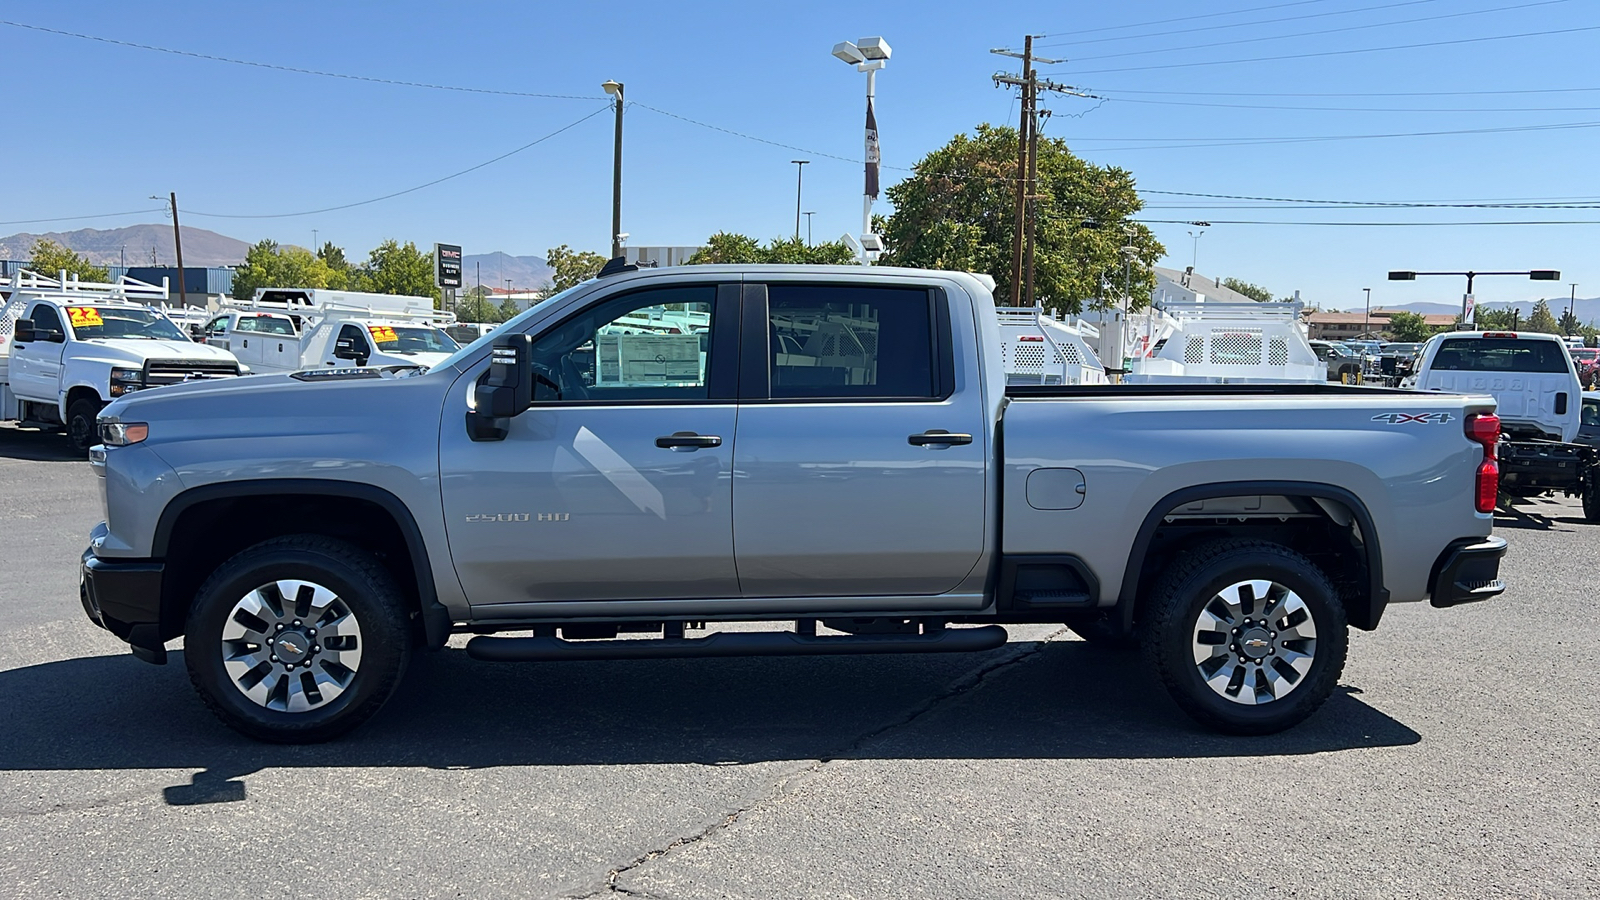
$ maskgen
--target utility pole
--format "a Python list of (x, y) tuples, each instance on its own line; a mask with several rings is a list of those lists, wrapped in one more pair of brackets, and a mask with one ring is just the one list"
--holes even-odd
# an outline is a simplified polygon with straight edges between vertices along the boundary
[(1067, 60), (1038, 57), (1033, 54), (1033, 35), (1026, 35), (1022, 54), (1003, 49), (991, 50), (994, 54), (1023, 60), (1021, 77), (1000, 73), (992, 76), (996, 84), (1021, 88), (1021, 114), (1019, 122), (1017, 188), (1010, 302), (1012, 306), (1034, 305), (1033, 284), (1038, 192), (1037, 185), (1038, 132), (1041, 118), (1050, 114), (1038, 109), (1038, 93), (1041, 89), (1083, 98), (1100, 99), (1070, 86), (1039, 78), (1035, 64), (1054, 65)]
[(805, 211), (804, 214), (806, 218), (806, 242), (808, 247), (812, 245), (812, 218), (815, 214), (815, 211)]
[(610, 95), (614, 97), (615, 111), (612, 228), (611, 259), (623, 256), (621, 224), (622, 156), (624, 97), (624, 84), (609, 79), (601, 86)]
[(175, 192), (171, 192), (169, 196), (174, 230), (175, 252), (177, 264), (177, 279), (180, 297), (180, 307), (187, 307), (184, 268), (181, 245), (181, 234)]
[(809, 160), (797, 160), (790, 161), (797, 166), (797, 185), (795, 231), (795, 240), (798, 244), (800, 238), (800, 226), (802, 211), (803, 166), (809, 163)]
[[(1571, 323), (1575, 322), (1575, 292), (1577, 285), (1576, 283), (1570, 283), (1571, 293), (1569, 299), (1569, 311), (1568, 322)], [(1570, 335), (1570, 331), (1565, 332)]]

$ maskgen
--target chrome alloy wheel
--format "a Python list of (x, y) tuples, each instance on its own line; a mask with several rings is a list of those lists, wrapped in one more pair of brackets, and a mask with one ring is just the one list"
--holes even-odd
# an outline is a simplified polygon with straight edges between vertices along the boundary
[(362, 651), (361, 627), (347, 605), (332, 590), (314, 583), (300, 580), (281, 580), (258, 586), (234, 604), (221, 634), (221, 652), (226, 671), (236, 688), (257, 705), (281, 712), (297, 713), (315, 710), (334, 700), (350, 686), (360, 666)]
[(1202, 680), (1217, 694), (1239, 704), (1258, 705), (1280, 700), (1300, 684), (1312, 666), (1316, 650), (1316, 627), (1309, 609), (1300, 596), (1286, 586), (1269, 580), (1250, 580), (1235, 583), (1221, 589), (1204, 605), (1196, 621), (1192, 646), (1194, 660)]

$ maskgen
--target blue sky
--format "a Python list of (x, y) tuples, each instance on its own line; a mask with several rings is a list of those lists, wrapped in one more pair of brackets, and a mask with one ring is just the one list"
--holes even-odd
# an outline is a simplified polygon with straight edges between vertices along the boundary
[[(627, 112), (623, 226), (635, 244), (693, 244), (724, 228), (767, 238), (794, 231), (795, 158), (807, 158), (804, 202), (819, 240), (859, 228), (860, 163), (864, 77), (828, 55), (833, 42), (881, 33), (895, 51), (877, 86), (884, 165), (903, 168), (977, 122), (1015, 122), (1015, 99), (989, 79), (1009, 62), (987, 52), (1039, 33), (1040, 53), (1069, 58), (1044, 74), (1109, 99), (1054, 99), (1047, 129), (1092, 161), (1129, 168), (1142, 190), (1356, 201), (1599, 200), (1593, 148), (1600, 129), (1600, 9), (1590, 0), (1155, 0), (1115, 3), (513, 3), (125, 3), (13, 0), (0, 7), (0, 19), (177, 50), (374, 78), (581, 98), (557, 99), (434, 90), (229, 64), (2, 26), (8, 106), (0, 222), (154, 208), (147, 196), (176, 189), (186, 223), (246, 239), (311, 244), (313, 230), (360, 255), (382, 239), (461, 242), (469, 253), (541, 254), (555, 244), (606, 250), (610, 212), (611, 116), (606, 107), (601, 81), (623, 80), (630, 101), (802, 151), (724, 133), (634, 105)], [(1351, 227), (1222, 224), (1222, 220), (1401, 222), (1600, 220), (1600, 209), (1220, 209), (1222, 201), (1147, 193), (1145, 219), (1214, 221), (1197, 245), (1200, 272), (1249, 280), (1333, 308), (1359, 307), (1365, 286), (1382, 302), (1458, 301), (1463, 279), (1388, 284), (1387, 269), (1562, 269), (1560, 290), (1513, 277), (1478, 281), (1479, 301), (1526, 299), (1546, 294), (1600, 296), (1599, 226)], [(259, 218), (362, 201), (419, 185), (484, 162), (570, 125), (543, 143), (458, 178), (385, 201), (314, 215)], [(1176, 268), (1188, 264), (1195, 249), (1185, 224), (1152, 224)], [(160, 220), (146, 215), (0, 226), (0, 232), (62, 230)], [(1572, 128), (1282, 143), (1280, 139), (1552, 126)], [(1378, 52), (1344, 52), (1450, 41), (1457, 43)]]

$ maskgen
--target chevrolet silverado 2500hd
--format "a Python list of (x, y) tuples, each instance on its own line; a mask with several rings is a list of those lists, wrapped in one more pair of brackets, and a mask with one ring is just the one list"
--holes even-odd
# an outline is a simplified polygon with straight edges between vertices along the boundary
[[(1504, 541), (1491, 536), (1498, 426), (1491, 398), (1324, 385), (1006, 386), (992, 295), (978, 278), (953, 272), (851, 267), (705, 266), (636, 271), (617, 262), (424, 372), (404, 367), (325, 370), (178, 386), (124, 397), (103, 411), (94, 462), (104, 488), (106, 521), (94, 529), (82, 564), (84, 609), (147, 661), (165, 662), (165, 642), (183, 636), (187, 670), (203, 699), (234, 729), (273, 742), (325, 740), (365, 720), (389, 698), (414, 648), (441, 648), (451, 634), (475, 634), (465, 648), (473, 658), (522, 661), (990, 650), (1007, 641), (1004, 623), (1066, 623), (1092, 641), (1138, 643), (1181, 708), (1208, 727), (1236, 733), (1270, 733), (1303, 720), (1329, 696), (1347, 657), (1347, 626), (1374, 629), (1389, 602), (1460, 603), (1497, 596)], [(791, 622), (781, 630), (692, 634), (709, 621)]]

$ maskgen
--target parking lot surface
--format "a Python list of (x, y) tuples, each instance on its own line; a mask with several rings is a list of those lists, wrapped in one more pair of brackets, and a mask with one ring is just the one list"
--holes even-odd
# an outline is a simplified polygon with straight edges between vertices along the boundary
[(1391, 607), (1377, 633), (1355, 632), (1341, 689), (1308, 723), (1265, 739), (1215, 736), (1189, 723), (1130, 655), (1096, 649), (1053, 627), (1015, 628), (1005, 649), (979, 655), (495, 664), (470, 661), (458, 647), (417, 658), (399, 694), (371, 724), (335, 744), (275, 747), (244, 740), (209, 716), (189, 687), (180, 654), (166, 667), (147, 666), (86, 620), (77, 601), (77, 558), (99, 513), (93, 474), (54, 437), (0, 426), (0, 894), (18, 897), (590, 897), (616, 893), (648, 897), (1594, 897), (1600, 861), (1600, 769), (1596, 764), (1600, 642), (1595, 585), (1600, 527), (1585, 524), (1575, 500), (1537, 502), (1496, 524), (1512, 546), (1501, 571), (1511, 587), (1500, 600), (1463, 608)]

